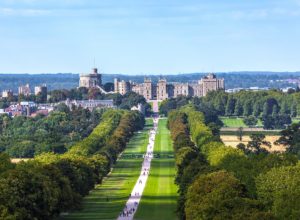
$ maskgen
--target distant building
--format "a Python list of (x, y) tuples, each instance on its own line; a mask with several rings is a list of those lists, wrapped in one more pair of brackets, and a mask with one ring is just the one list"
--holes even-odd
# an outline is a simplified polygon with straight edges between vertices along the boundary
[(81, 74), (80, 76), (79, 87), (92, 88), (96, 88), (101, 86), (102, 82), (102, 77), (100, 73), (99, 75), (97, 68), (93, 68), (92, 71), (92, 73), (88, 74)]
[(206, 96), (209, 91), (224, 90), (225, 88), (224, 79), (219, 79), (213, 74), (209, 74), (200, 80), (196, 83), (170, 83), (168, 84), (166, 79), (160, 79), (157, 84), (153, 84), (150, 78), (145, 78), (144, 83), (138, 84), (132, 83), (126, 84), (126, 90), (124, 88), (125, 82), (122, 83), (122, 89), (120, 92), (120, 84), (116, 84), (116, 82), (120, 82), (115, 80), (115, 93), (125, 94), (129, 87), (131, 92), (132, 91), (144, 96), (146, 100), (164, 100), (168, 98), (176, 97), (181, 96), (195, 96), (199, 97)]
[(64, 102), (71, 110), (72, 106), (75, 106), (80, 107), (91, 110), (95, 108), (115, 108), (114, 103), (113, 105), (113, 100), (67, 100)]
[(19, 87), (18, 88), (18, 94), (20, 95), (29, 96), (31, 94), (31, 90), (29, 84), (25, 84), (27, 85), (22, 85)]
[(34, 94), (37, 95), (41, 94), (43, 96), (47, 96), (47, 87), (45, 84), (40, 86), (35, 86), (34, 90)]
[(191, 95), (190, 92), (190, 87), (188, 83), (177, 83), (175, 84), (174, 85), (174, 97), (183, 96), (187, 96)]
[(99, 89), (101, 93), (106, 94), (111, 93), (115, 93), (113, 92), (107, 92), (103, 89), (102, 84), (102, 75), (99, 73), (97, 68), (93, 68), (92, 71), (92, 73), (88, 74), (81, 74), (80, 77), (79, 83), (79, 87), (84, 87), (88, 89), (93, 88), (97, 88)]
[(157, 84), (157, 99), (160, 100), (164, 100), (168, 98), (169, 97), (168, 92), (168, 87), (166, 79), (160, 79)]
[(2, 92), (2, 98), (7, 98), (13, 96), (13, 91), (11, 90), (5, 90), (3, 91)]
[(137, 93), (145, 97), (145, 99), (149, 100), (156, 99), (157, 93), (156, 88), (157, 90), (157, 86), (152, 83), (151, 79), (147, 78), (145, 78), (144, 81), (144, 83), (140, 84), (135, 84), (133, 83), (131, 87), (132, 87), (132, 91)]
[(131, 88), (129, 87), (131, 87), (130, 82), (127, 82), (123, 80), (121, 81), (117, 78), (115, 78), (114, 81), (114, 89), (115, 93), (119, 93), (119, 94), (123, 95), (130, 91)]
[(207, 76), (203, 78), (199, 81), (199, 84), (202, 85), (203, 96), (206, 96), (209, 91), (215, 91), (220, 89), (224, 89), (225, 87), (224, 83), (224, 79), (217, 79), (216, 75), (211, 73)]

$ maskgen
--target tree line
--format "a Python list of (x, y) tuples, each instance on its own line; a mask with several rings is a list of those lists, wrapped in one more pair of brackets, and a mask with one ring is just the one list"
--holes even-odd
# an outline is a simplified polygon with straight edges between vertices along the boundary
[(220, 139), (206, 123), (206, 116), (201, 112), (197, 111), (195, 106), (191, 105), (187, 105), (179, 109), (171, 111), (168, 115), (168, 124), (174, 145), (176, 160), (177, 174), (175, 180), (179, 187), (179, 193), (177, 213), (180, 219), (275, 219), (298, 219), (300, 215), (299, 197), (300, 169), (298, 162), (297, 156), (289, 152), (285, 153), (270, 153), (263, 151), (262, 153), (252, 152), (244, 153), (244, 151), (225, 146)]
[(265, 129), (283, 129), (292, 122), (290, 118), (300, 116), (300, 92), (296, 92), (299, 90), (293, 90), (288, 93), (284, 93), (278, 90), (271, 90), (267, 91), (242, 91), (235, 93), (227, 93), (223, 91), (210, 91), (206, 97), (179, 97), (163, 101), (161, 105), (160, 113), (166, 115), (170, 110), (175, 109), (189, 103), (193, 103), (199, 110), (207, 112), (210, 111), (211, 115), (233, 117), (245, 117), (245, 122), (252, 126), (256, 122), (255, 119), (260, 118), (262, 121)]
[(82, 199), (97, 183), (101, 183), (102, 179), (110, 170), (118, 155), (126, 146), (126, 144), (133, 133), (144, 126), (144, 118), (138, 111), (113, 110), (109, 110), (102, 114), (100, 123), (89, 136), (72, 146), (69, 151), (63, 154), (48, 153), (44, 153), (26, 162), (21, 162), (17, 164), (12, 164), (8, 155), (4, 153), (0, 153), (0, 219), (44, 219), (42, 220), (52, 219), (61, 213), (80, 208)]

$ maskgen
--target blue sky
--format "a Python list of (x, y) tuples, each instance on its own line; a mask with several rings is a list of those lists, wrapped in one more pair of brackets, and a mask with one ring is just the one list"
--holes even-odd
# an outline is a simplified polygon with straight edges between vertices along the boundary
[(102, 72), (109, 73), (140, 74), (170, 74), (194, 72), (210, 72), (252, 70), (287, 71), (300, 71), (300, 0), (205, 0), (104, 0), (0, 0), (0, 73), (43, 73), (72, 72), (76, 73), (89, 71), (96, 58), (96, 64)]

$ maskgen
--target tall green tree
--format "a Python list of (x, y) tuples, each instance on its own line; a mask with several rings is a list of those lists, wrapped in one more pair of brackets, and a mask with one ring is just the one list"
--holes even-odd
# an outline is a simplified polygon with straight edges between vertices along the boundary
[(225, 113), (226, 116), (230, 116), (234, 114), (236, 100), (231, 96), (229, 96), (226, 106)]
[(234, 113), (235, 116), (241, 116), (243, 113), (243, 107), (240, 101), (238, 100), (236, 103)]

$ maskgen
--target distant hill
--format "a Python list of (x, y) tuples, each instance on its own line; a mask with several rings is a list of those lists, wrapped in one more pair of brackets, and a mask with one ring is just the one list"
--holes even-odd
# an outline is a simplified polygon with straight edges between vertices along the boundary
[[(289, 87), (289, 86), (293, 87), (297, 86), (287, 81), (289, 79), (300, 79), (300, 72), (231, 72), (223, 73), (216, 73), (217, 77), (221, 77), (225, 79), (225, 84), (227, 89), (232, 88), (247, 88), (256, 86), (261, 87), (280, 88)], [(24, 84), (29, 83), (32, 88), (37, 85), (43, 84), (47, 84), (49, 90), (60, 89), (68, 89), (78, 87), (79, 74), (75, 73), (58, 73), (56, 74), (0, 74), (0, 91), (7, 89), (13, 89), (14, 92), (17, 92), (18, 86)], [(186, 73), (188, 74), (166, 75), (146, 75), (148, 77), (152, 78), (152, 82), (157, 82), (160, 77), (166, 78), (168, 82), (195, 82), (208, 73)], [(103, 74), (103, 83), (112, 82), (115, 77), (128, 81), (131, 80), (139, 83), (143, 82), (145, 75), (133, 75), (113, 74)]]

